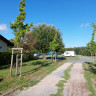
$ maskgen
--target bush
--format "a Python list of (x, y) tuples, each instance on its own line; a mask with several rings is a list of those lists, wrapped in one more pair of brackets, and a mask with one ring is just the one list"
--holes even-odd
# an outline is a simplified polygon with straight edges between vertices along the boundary
[[(9, 52), (0, 52), (0, 66), (6, 65), (10, 65), (11, 63), (11, 54), (13, 53)], [(28, 54), (23, 54), (23, 62), (26, 62), (32, 60), (37, 60), (38, 58), (36, 55), (35, 57), (30, 53)], [(16, 63), (16, 53), (14, 53), (13, 62), (14, 63)], [(20, 59), (20, 55), (19, 53), (19, 57)], [(14, 64), (13, 63), (13, 65), (14, 65)]]
[(7, 65), (11, 63), (11, 53), (9, 52), (0, 52), (0, 66), (5, 65)]
[(25, 53), (23, 56), (23, 62), (26, 62), (32, 60), (37, 60), (38, 58), (38, 56), (33, 56), (33, 54), (31, 53)]

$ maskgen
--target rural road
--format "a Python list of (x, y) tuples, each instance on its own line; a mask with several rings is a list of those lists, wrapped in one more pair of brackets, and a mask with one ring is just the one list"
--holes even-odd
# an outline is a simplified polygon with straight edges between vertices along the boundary
[(87, 90), (86, 83), (84, 76), (84, 71), (82, 67), (82, 64), (85, 62), (93, 61), (90, 58), (82, 56), (79, 56), (79, 60), (73, 60), (71, 59), (69, 60), (64, 64), (58, 68), (50, 74), (43, 79), (36, 85), (32, 87), (30, 87), (26, 90), (24, 90), (17, 94), (14, 95), (17, 96), (50, 96), (50, 94), (56, 94), (58, 86), (57, 88), (56, 83), (57, 85), (59, 81), (63, 79), (61, 76), (64, 76), (64, 72), (70, 65), (74, 63), (74, 64), (70, 72), (70, 78), (67, 82), (64, 87), (63, 96), (88, 96), (89, 93), (91, 93)]

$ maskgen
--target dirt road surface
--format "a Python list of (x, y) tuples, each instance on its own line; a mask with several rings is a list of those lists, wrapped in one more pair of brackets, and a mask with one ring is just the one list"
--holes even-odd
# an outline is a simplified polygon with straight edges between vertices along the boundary
[(26, 90), (24, 90), (17, 94), (14, 95), (17, 96), (50, 96), (50, 94), (56, 94), (58, 86), (57, 88), (56, 83), (57, 85), (59, 81), (63, 79), (61, 76), (64, 76), (64, 72), (68, 67), (69, 66), (73, 63), (74, 63), (74, 65), (70, 72), (70, 78), (67, 82), (64, 87), (63, 96), (88, 96), (89, 92), (90, 93), (87, 88), (86, 86), (86, 82), (84, 76), (84, 71), (82, 65), (85, 62), (93, 61), (90, 58), (82, 56), (79, 56), (79, 60), (68, 60), (67, 63), (66, 63), (58, 68), (50, 74), (47, 76), (36, 85), (32, 87), (30, 87)]
[(86, 83), (84, 76), (84, 71), (82, 67), (82, 63), (75, 63), (73, 67), (70, 72), (70, 78), (66, 84), (65, 83), (63, 94), (65, 96), (87, 96), (91, 93), (87, 90)]
[(56, 94), (57, 90), (58, 87), (56, 85), (59, 81), (63, 79), (63, 78), (60, 77), (64, 75), (64, 69), (65, 71), (68, 67), (69, 65), (70, 67), (71, 63), (65, 63), (65, 64), (61, 66), (54, 71), (50, 74), (47, 76), (36, 85), (32, 87), (28, 88), (28, 89), (23, 91), (18, 94), (14, 95), (17, 96), (50, 96), (50, 94)]

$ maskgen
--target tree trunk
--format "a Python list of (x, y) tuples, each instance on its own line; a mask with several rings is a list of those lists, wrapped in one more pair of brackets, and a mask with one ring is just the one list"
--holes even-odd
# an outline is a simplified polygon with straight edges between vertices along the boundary
[[(96, 54), (95, 52), (95, 56), (96, 58)], [(95, 58), (94, 57), (94, 59), (95, 59)], [(94, 61), (95, 63), (95, 60)]]
[(43, 56), (43, 60), (46, 60), (46, 53), (44, 53)]
[(52, 50), (51, 57), (51, 61), (53, 64), (53, 52)]
[(21, 50), (21, 59), (20, 70), (20, 78), (22, 75), (22, 58), (23, 50)]
[[(18, 53), (19, 51), (17, 49), (16, 61), (16, 71), (15, 76), (17, 76), (18, 72)], [(18, 43), (17, 41), (17, 48), (19, 48)]]
[(18, 73), (18, 51), (17, 49), (16, 61), (16, 75), (15, 73), (16, 77)]
[(11, 61), (10, 72), (10, 76), (12, 76), (12, 72), (13, 60), (13, 55), (14, 51), (12, 49)]
[(92, 52), (91, 54), (91, 60), (92, 58)]
[(92, 54), (93, 63), (94, 65), (94, 54)]
[(56, 61), (56, 50), (55, 52), (55, 63)]

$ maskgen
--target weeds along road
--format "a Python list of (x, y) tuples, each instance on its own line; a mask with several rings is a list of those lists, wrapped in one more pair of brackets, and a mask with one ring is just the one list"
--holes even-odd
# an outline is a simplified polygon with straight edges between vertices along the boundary
[[(78, 60), (74, 60), (70, 59), (63, 65), (58, 68), (50, 74), (47, 76), (36, 85), (32, 87), (30, 87), (27, 89), (22, 91), (17, 94), (14, 95), (17, 96), (50, 96), (51, 94), (55, 94), (52, 96), (55, 96), (56, 93), (58, 93), (58, 87), (55, 85), (58, 84), (59, 81), (65, 79), (61, 77), (64, 76), (64, 72), (70, 65), (74, 63), (73, 67), (72, 67), (70, 72), (69, 73), (70, 77), (68, 81), (67, 79), (67, 83), (64, 83), (65, 86), (62, 88), (64, 89), (62, 93), (61, 92), (62, 96), (88, 96), (89, 92), (90, 93), (87, 88), (86, 86), (86, 82), (84, 76), (84, 71), (82, 65), (85, 62), (93, 61), (90, 58), (82, 56), (78, 56), (79, 58)], [(58, 96), (57, 94), (56, 96)]]

